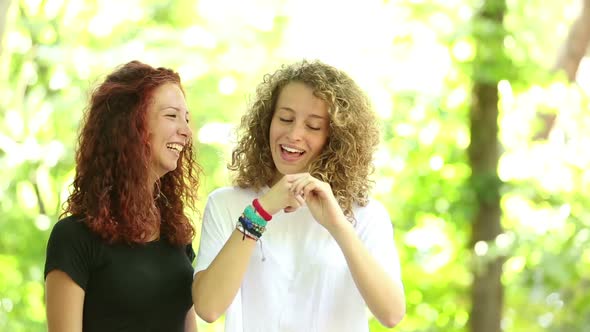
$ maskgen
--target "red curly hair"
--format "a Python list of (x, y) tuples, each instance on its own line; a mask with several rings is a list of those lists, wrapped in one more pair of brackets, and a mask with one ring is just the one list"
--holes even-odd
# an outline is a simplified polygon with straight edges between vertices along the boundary
[(195, 233), (194, 226), (185, 213), (185, 204), (194, 211), (199, 183), (198, 178), (203, 169), (195, 162), (191, 141), (187, 142), (178, 160), (177, 169), (162, 176), (155, 185), (148, 180), (151, 156), (146, 116), (155, 89), (166, 83), (177, 84), (183, 92), (179, 75), (168, 68), (154, 68), (138, 61), (131, 61), (115, 70), (92, 93), (89, 105), (85, 112), (76, 155), (76, 174), (73, 183), (73, 190), (66, 202), (66, 207), (62, 215), (80, 215), (89, 228), (109, 243), (146, 243), (151, 234), (158, 234), (174, 245), (188, 244), (193, 240)]

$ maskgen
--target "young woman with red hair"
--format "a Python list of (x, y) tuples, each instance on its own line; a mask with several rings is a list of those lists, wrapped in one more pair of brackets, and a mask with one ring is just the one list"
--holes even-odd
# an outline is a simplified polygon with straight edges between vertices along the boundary
[(196, 316), (192, 307), (191, 290), (194, 228), (185, 211), (185, 207), (194, 208), (201, 169), (194, 159), (188, 110), (179, 75), (170, 69), (152, 67), (137, 61), (132, 61), (116, 69), (93, 92), (83, 121), (76, 158), (76, 173), (63, 217), (53, 228), (48, 242), (45, 269), (48, 330), (64, 332), (121, 331), (196, 331)]

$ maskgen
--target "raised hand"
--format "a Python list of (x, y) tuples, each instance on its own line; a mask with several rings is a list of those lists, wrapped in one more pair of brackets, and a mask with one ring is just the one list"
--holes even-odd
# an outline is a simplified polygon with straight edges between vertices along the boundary
[(291, 184), (290, 188), (292, 195), (302, 197), (316, 220), (330, 232), (336, 227), (347, 221), (332, 191), (330, 184), (322, 181), (312, 176), (308, 173), (291, 174), (287, 181)]
[(282, 209), (286, 212), (292, 212), (296, 210), (306, 203), (300, 195), (294, 195), (290, 189), (291, 187), (291, 180), (294, 175), (286, 175), (273, 185), (269, 191), (259, 198), (259, 202), (264, 209), (272, 215), (273, 215)]

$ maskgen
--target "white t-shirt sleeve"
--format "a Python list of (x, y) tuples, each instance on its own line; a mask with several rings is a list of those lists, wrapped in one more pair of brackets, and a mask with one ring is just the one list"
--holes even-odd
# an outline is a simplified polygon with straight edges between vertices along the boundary
[(389, 215), (383, 205), (375, 201), (372, 201), (366, 215), (363, 216), (363, 220), (358, 220), (359, 224), (359, 236), (361, 240), (365, 245), (370, 253), (392, 278), (402, 284), (401, 271), (399, 258), (395, 243), (393, 226), (390, 219)]
[(235, 222), (231, 220), (231, 216), (224, 202), (218, 202), (220, 197), (213, 192), (209, 197), (203, 215), (203, 219), (200, 242), (195, 269), (195, 274), (207, 268), (218, 254), (229, 238), (235, 226)]

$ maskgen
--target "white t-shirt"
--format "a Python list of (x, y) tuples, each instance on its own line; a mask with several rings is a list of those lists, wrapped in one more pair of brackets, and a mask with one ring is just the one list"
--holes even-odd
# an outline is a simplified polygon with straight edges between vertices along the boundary
[[(367, 308), (353, 280), (341, 250), (329, 233), (313, 219), (308, 208), (304, 206), (291, 213), (280, 212), (274, 215), (261, 239), (256, 246), (240, 288), (234, 300), (226, 312), (225, 332), (319, 331), (358, 332), (368, 331)], [(257, 193), (252, 190), (235, 187), (225, 187), (213, 191), (209, 196), (204, 213), (202, 231), (195, 272), (205, 270), (220, 251), (235, 228), (238, 219), (245, 207), (267, 190)], [(399, 260), (394, 242), (392, 225), (387, 212), (379, 202), (372, 200), (364, 207), (355, 206), (353, 210), (356, 219), (355, 230), (369, 251), (395, 281), (401, 282)]]

